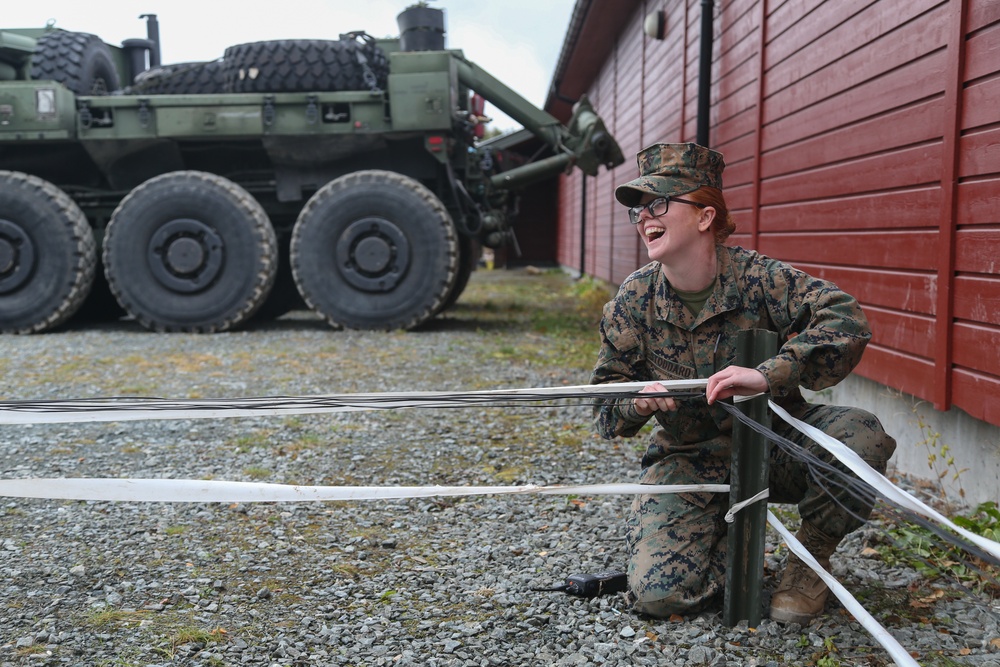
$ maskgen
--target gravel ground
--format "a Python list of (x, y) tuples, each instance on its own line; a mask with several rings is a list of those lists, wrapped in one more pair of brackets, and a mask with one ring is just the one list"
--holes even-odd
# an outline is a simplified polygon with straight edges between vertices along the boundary
[[(886, 652), (833, 600), (825, 616), (804, 627), (763, 622), (756, 628), (722, 626), (719, 610), (669, 621), (640, 618), (629, 611), (620, 595), (587, 600), (530, 588), (557, 585), (564, 576), (624, 566), (622, 528), (628, 497), (486, 496), (458, 499), (281, 504), (120, 503), (1, 499), (0, 665), (564, 665), (889, 665)], [(637, 479), (640, 440), (604, 441), (589, 426), (589, 407), (578, 406), (364, 412), (341, 415), (0, 427), (0, 467), (5, 477), (163, 477), (335, 485), (594, 483)], [(335, 332), (306, 312), (242, 332), (207, 336), (149, 334), (129, 322), (85, 326), (47, 335), (0, 338), (2, 398), (57, 398), (123, 395), (205, 398), (371, 391), (503, 388), (586, 383), (588, 368), (566, 368), (553, 337), (528, 326), (496, 324), (483, 272), (477, 272), (458, 306), (418, 333)], [(850, 537), (834, 558), (834, 571), (923, 665), (1000, 666), (999, 605), (920, 580), (913, 571), (880, 562), (869, 547), (880, 538), (881, 526), (873, 524)], [(787, 553), (769, 530), (765, 604)], [(490, 280), (518, 289), (538, 279), (523, 271), (490, 274)]]

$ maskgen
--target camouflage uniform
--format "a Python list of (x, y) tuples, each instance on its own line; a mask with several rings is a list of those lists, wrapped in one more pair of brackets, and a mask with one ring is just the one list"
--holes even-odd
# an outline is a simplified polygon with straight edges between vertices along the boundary
[[(741, 248), (717, 245), (718, 275), (712, 295), (696, 317), (686, 309), (655, 261), (628, 276), (614, 299), (605, 306), (601, 325), (602, 349), (590, 383), (707, 378), (734, 362), (736, 337), (739, 331), (756, 328), (776, 331), (782, 344), (777, 356), (756, 367), (767, 379), (772, 399), (794, 414), (848, 445), (881, 472), (896, 446), (872, 414), (859, 409), (806, 404), (798, 386), (816, 390), (835, 385), (856, 366), (870, 337), (868, 323), (856, 300), (830, 283), (812, 277), (788, 265)], [(687, 493), (635, 497), (627, 524), (630, 587), (639, 612), (660, 616), (698, 611), (724, 589), (727, 494)], [(731, 457), (731, 416), (702, 400), (679, 400), (677, 412), (655, 412), (656, 428), (642, 460), (641, 483), (723, 483), (728, 480)], [(771, 449), (770, 502), (798, 502), (801, 516), (834, 537), (840, 537), (862, 525), (872, 507), (842, 491), (829, 495), (810, 478), (805, 467), (775, 447)], [(607, 400), (595, 405), (596, 426), (603, 437), (635, 436), (650, 417), (637, 414), (632, 401)], [(822, 449), (782, 423), (774, 430), (828, 460), (833, 460)]]

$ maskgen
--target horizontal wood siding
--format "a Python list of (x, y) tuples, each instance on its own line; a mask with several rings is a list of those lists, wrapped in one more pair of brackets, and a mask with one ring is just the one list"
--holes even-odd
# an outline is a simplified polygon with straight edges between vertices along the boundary
[(838, 267), (829, 265), (818, 265), (807, 262), (795, 262), (796, 266), (809, 274), (834, 283), (849, 294), (856, 294), (865, 289), (867, 297), (866, 304), (888, 308), (896, 308), (905, 312), (932, 315), (936, 315), (936, 274), (930, 271), (915, 272), (895, 271), (884, 271), (867, 268)]
[(560, 178), (558, 216), (559, 224), (557, 260), (560, 265), (579, 269), (581, 265), (580, 250), (580, 231), (582, 219), (580, 207), (580, 182), (583, 176), (579, 171), (569, 176), (564, 176)]
[(867, 348), (863, 358), (855, 372), (874, 381), (927, 401), (934, 401), (933, 387), (927, 383), (927, 378), (933, 375), (934, 365), (932, 361), (897, 351), (873, 341)]
[[(614, 127), (613, 134), (623, 148), (642, 145), (644, 124), (643, 115), (644, 100), (643, 71), (645, 40), (624, 38), (620, 40), (613, 57), (615, 68), (614, 76), (618, 87), (613, 121)], [(606, 179), (610, 192), (607, 224), (612, 232), (611, 265), (610, 275), (614, 283), (619, 283), (645, 261), (645, 254), (641, 258), (639, 252), (641, 243), (625, 212), (614, 199), (613, 191), (615, 186), (634, 177), (635, 163), (626, 150), (626, 161), (612, 172)], [(641, 34), (643, 14), (635, 13), (625, 34)]]
[(892, 308), (885, 308), (868, 305), (865, 310), (873, 332), (877, 332), (880, 343), (895, 350), (927, 360), (933, 359), (935, 340), (935, 322), (932, 317), (912, 314)]
[(712, 147), (724, 154), (726, 162), (724, 181), (727, 205), (737, 227), (737, 232), (728, 243), (751, 247), (755, 246), (753, 206), (756, 200), (757, 138), (759, 84), (760, 23), (761, 15), (756, 0), (733, 0), (717, 19), (718, 32), (714, 50), (713, 81), (718, 97), (714, 93), (711, 119), (712, 131)]
[(869, 317), (874, 337), (858, 373), (923, 398), (933, 400), (937, 328), (936, 313), (938, 245), (942, 205), (943, 125), (949, 6), (940, 0), (845, 0), (816, 3), (789, 2), (767, 14), (761, 134), (759, 248), (764, 254), (788, 261), (822, 278), (829, 279), (860, 299)]
[(1000, 424), (1000, 403), (997, 399), (997, 381), (995, 376), (989, 376), (964, 369), (958, 368), (953, 371), (954, 379), (953, 398), (955, 405), (962, 407), (968, 413), (992, 424)]
[(1000, 425), (1000, 148), (1000, 6), (996, 0), (969, 0), (963, 33), (965, 37), (959, 124), (957, 179), (954, 227), (953, 329), (951, 378), (953, 403), (971, 414)]
[[(687, 51), (685, 43), (686, 29), (686, 9), (684, 3), (675, 1), (666, 8), (667, 34), (663, 41), (652, 40), (644, 36), (640, 30), (623, 37), (622, 42), (631, 41), (643, 44), (645, 53), (642, 68), (622, 65), (619, 69), (619, 78), (624, 79), (638, 78), (636, 84), (642, 91), (641, 104), (636, 104), (642, 116), (642, 131), (641, 140), (631, 144), (619, 142), (626, 157), (625, 167), (635, 176), (635, 154), (644, 146), (680, 136), (684, 108), (685, 80), (684, 76)], [(645, 16), (644, 11), (638, 11), (637, 16)], [(649, 3), (649, 12), (656, 5)]]
[(945, 74), (945, 53), (935, 53), (881, 76), (877, 80), (866, 82), (845, 91), (837, 98), (826, 99), (811, 105), (792, 109), (782, 114), (771, 108), (770, 104), (765, 104), (765, 109), (770, 111), (765, 117), (765, 123), (761, 129), (767, 151), (828, 132), (835, 131), (854, 122), (868, 119), (941, 94), (941, 82)]
[[(716, 4), (712, 72), (711, 146), (726, 155), (725, 196), (739, 228), (729, 242), (751, 247), (833, 282), (859, 298), (872, 324), (873, 339), (857, 373), (946, 408), (954, 405), (981, 419), (1000, 425), (1000, 4), (997, 0), (732, 0)], [(607, 249), (594, 257), (595, 275), (615, 283), (647, 260), (613, 197), (613, 186), (635, 177), (634, 153), (653, 142), (693, 141), (696, 129), (701, 0), (644, 0), (634, 11), (604, 69), (595, 73), (591, 91), (628, 159), (624, 165), (595, 179), (595, 198), (587, 223)], [(667, 14), (667, 37), (660, 42), (642, 35), (642, 18), (659, 8)], [(579, 210), (561, 218), (569, 230)], [(563, 185), (576, 188), (576, 176), (568, 176)]]
[(1000, 331), (997, 327), (975, 323), (957, 322), (955, 326), (954, 339), (955, 344), (954, 361), (957, 367), (973, 370), (995, 377), (1000, 376)]
[(916, 270), (933, 266), (936, 258), (936, 232), (928, 231), (901, 232), (897, 231), (877, 232), (846, 232), (834, 234), (814, 233), (762, 234), (760, 251), (765, 255), (780, 258), (793, 263), (806, 262), (819, 263), (835, 266), (876, 267), (893, 269)]
[[(596, 230), (594, 253), (594, 270), (600, 275), (614, 275), (615, 228), (611, 223), (614, 202), (613, 195), (613, 176), (603, 169), (590, 181), (587, 188), (594, 187), (596, 200), (594, 225)], [(618, 85), (615, 67), (617, 58), (613, 55), (605, 63), (596, 83), (597, 98), (601, 104), (600, 108), (610, 117), (607, 121), (609, 129), (614, 133), (618, 125), (617, 118), (617, 97)]]
[(954, 317), (963, 320), (1000, 326), (1000, 281), (996, 280), (994, 276), (972, 275), (960, 275), (955, 279), (954, 300)]
[(940, 188), (925, 186), (887, 192), (867, 193), (770, 206), (761, 214), (761, 228), (775, 232), (816, 230), (822, 224), (831, 224), (838, 230), (862, 230), (916, 228), (935, 228), (942, 203)]
[[(826, 200), (837, 197), (926, 185), (938, 177), (941, 158), (940, 144), (935, 143), (864, 156), (852, 160), (818, 166), (795, 173), (769, 178), (762, 182), (761, 205), (808, 201)], [(827, 221), (836, 224), (842, 219), (838, 216)]]

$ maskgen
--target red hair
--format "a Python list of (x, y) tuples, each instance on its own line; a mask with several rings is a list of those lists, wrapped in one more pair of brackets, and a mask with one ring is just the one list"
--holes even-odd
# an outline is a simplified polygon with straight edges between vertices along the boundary
[(703, 186), (697, 190), (683, 195), (683, 197), (704, 205), (713, 207), (716, 213), (712, 226), (716, 242), (721, 244), (735, 231), (736, 227), (728, 210), (723, 194), (720, 189), (708, 186)]

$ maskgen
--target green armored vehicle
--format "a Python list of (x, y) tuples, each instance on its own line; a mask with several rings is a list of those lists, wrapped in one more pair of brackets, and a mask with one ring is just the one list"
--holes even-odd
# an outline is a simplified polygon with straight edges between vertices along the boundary
[[(0, 333), (37, 333), (61, 324), (79, 310), (122, 309), (149, 330), (215, 333), (239, 327), (253, 317), (274, 317), (303, 302), (333, 326), (360, 329), (412, 329), (456, 302), (483, 248), (508, 244), (520, 187), (576, 165), (590, 175), (623, 162), (619, 148), (587, 101), (579, 100), (567, 128), (454, 50), (445, 50), (442, 10), (416, 6), (399, 14), (400, 38), (376, 40), (362, 32), (343, 34), (336, 40), (286, 40), (234, 45), (218, 61), (161, 65), (157, 18), (147, 15), (147, 37), (112, 47), (95, 36), (56, 29), (0, 30)], [(484, 98), (522, 124), (525, 130), (493, 140), (480, 141)], [(545, 148), (534, 161), (511, 149), (524, 138)]]

